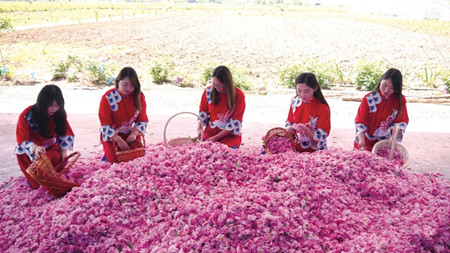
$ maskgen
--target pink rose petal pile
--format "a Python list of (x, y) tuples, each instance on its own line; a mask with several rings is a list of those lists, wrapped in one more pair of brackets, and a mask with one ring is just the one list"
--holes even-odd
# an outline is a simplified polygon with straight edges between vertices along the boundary
[(0, 197), (0, 252), (256, 252), (450, 252), (450, 182), (436, 175), (416, 174), (400, 170), (386, 159), (375, 156), (368, 152), (337, 149), (302, 154), (290, 152), (273, 155), (259, 155), (259, 147), (242, 147), (238, 151), (213, 142), (167, 149), (161, 145), (148, 146), (145, 156), (127, 163), (109, 165), (94, 158), (82, 158), (72, 168), (68, 177), (82, 184), (60, 199), (55, 199), (43, 189), (31, 190), (23, 176), (1, 184)]
[[(404, 163), (404, 158), (402, 154), (397, 150), (394, 150), (392, 158), (392, 161), (391, 161), (393, 164), (401, 167)], [(385, 158), (389, 158), (390, 152), (391, 149), (386, 147), (382, 148), (380, 148), (377, 153), (378, 156)]]
[(274, 135), (276, 136), (272, 136), (267, 142), (267, 147), (271, 154), (275, 154), (289, 152), (294, 152), (292, 145), (292, 144), (288, 138), (281, 136)]

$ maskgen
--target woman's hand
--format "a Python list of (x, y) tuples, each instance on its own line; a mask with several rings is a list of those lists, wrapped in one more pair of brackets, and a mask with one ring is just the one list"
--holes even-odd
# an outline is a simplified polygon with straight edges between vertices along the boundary
[(36, 146), (34, 150), (35, 158), (37, 159), (42, 158), (40, 157), (46, 153), (46, 149), (42, 146)]
[(202, 138), (203, 129), (203, 125), (202, 124), (200, 120), (197, 128), (197, 139), (201, 141), (203, 141)]
[(364, 132), (360, 132), (362, 133), (359, 133), (357, 137), (358, 137), (358, 144), (357, 142), (359, 149), (364, 149), (366, 148), (365, 137)]
[(216, 140), (214, 137), (214, 136), (211, 137), (205, 140), (206, 141), (215, 142)]
[(120, 151), (130, 150), (129, 146), (128, 146), (127, 142), (126, 142), (119, 136), (117, 136), (114, 140), (118, 145), (120, 150), (122, 150)]
[(61, 155), (63, 161), (67, 156), (67, 149), (61, 149)]
[(227, 130), (225, 129), (223, 130), (217, 134), (213, 136), (212, 136), (206, 140), (205, 141), (217, 142), (221, 140), (230, 134), (231, 134), (232, 130)]
[(296, 130), (296, 131), (300, 132), (303, 131), (306, 136), (308, 136), (313, 142), (317, 143), (318, 142), (314, 139), (314, 135), (315, 133), (305, 124), (298, 123), (300, 124), (295, 124), (294, 127)]
[(294, 124), (293, 127), (296, 131), (302, 131), (300, 130), (307, 131), (305, 130), (309, 129), (305, 124), (297, 123), (299, 124)]
[(137, 137), (138, 133), (135, 129), (133, 132), (132, 130), (132, 133), (128, 136), (126, 141), (127, 143), (131, 143), (135, 141)]

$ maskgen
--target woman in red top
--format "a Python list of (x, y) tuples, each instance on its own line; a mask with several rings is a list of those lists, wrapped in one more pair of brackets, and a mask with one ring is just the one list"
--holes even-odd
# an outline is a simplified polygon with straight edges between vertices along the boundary
[(219, 66), (213, 70), (211, 81), (213, 85), (208, 85), (202, 95), (199, 111), (199, 113), (201, 120), (199, 123), (199, 131), (204, 128), (203, 139), (205, 141), (221, 142), (232, 148), (239, 148), (241, 143), (241, 135), (243, 115), (245, 110), (245, 97), (243, 92), (234, 85), (230, 70), (224, 66)]
[(398, 141), (401, 141), (405, 130), (409, 120), (406, 105), (406, 100), (402, 93), (402, 75), (400, 71), (392, 67), (383, 74), (376, 90), (364, 96), (357, 113), (355, 121), (356, 132), (356, 136), (354, 144), (354, 148), (359, 149), (364, 149), (371, 151), (377, 141), (390, 138), (393, 127), (398, 126), (401, 131), (399, 130)]
[(330, 110), (328, 104), (323, 95), (319, 84), (314, 74), (310, 73), (302, 73), (295, 79), (296, 89), (296, 96), (291, 100), (291, 104), (286, 122), (285, 128), (294, 134), (296, 143), (295, 147), (298, 152), (311, 152), (328, 148), (327, 147), (327, 138), (330, 132)]
[(108, 90), (103, 96), (100, 103), (99, 116), (101, 126), (100, 130), (101, 136), (101, 141), (104, 149), (105, 155), (102, 159), (111, 163), (118, 162), (117, 158), (115, 154), (115, 150), (112, 141), (116, 142), (118, 147), (122, 151), (142, 147), (142, 143), (137, 138), (140, 132), (135, 130), (131, 131), (126, 130), (117, 135), (114, 140), (111, 139), (115, 133), (126, 127), (134, 127), (145, 133), (147, 128), (148, 120), (146, 109), (145, 95), (141, 92), (141, 86), (136, 71), (130, 67), (125, 67), (120, 72), (115, 81), (115, 88)]
[(59, 87), (54, 85), (46, 85), (41, 90), (38, 96), (37, 101), (34, 105), (28, 107), (20, 114), (17, 125), (16, 132), (17, 144), (15, 151), (19, 165), (31, 187), (37, 189), (39, 185), (26, 171), (29, 165), (35, 160), (44, 155), (50, 160), (53, 166), (58, 165), (67, 155), (67, 149), (73, 150), (74, 134), (68, 122), (64, 106), (64, 99), (61, 91)]

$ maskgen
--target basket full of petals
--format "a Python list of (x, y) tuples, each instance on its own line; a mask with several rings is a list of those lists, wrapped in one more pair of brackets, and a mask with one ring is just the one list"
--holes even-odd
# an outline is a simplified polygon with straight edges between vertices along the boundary
[[(70, 181), (64, 178), (63, 174), (67, 172), (72, 165), (78, 160), (80, 156), (80, 152), (74, 152), (65, 158), (61, 163), (54, 167), (50, 161), (45, 154), (38, 159), (31, 163), (27, 169), (27, 173), (46, 190), (55, 197), (58, 198), (62, 197), (74, 187), (79, 186), (79, 184), (75, 182)], [(69, 159), (73, 157), (73, 158), (69, 163)]]
[(402, 168), (406, 168), (409, 164), (409, 154), (405, 146), (397, 142), (397, 137), (399, 129), (396, 127), (393, 134), (390, 139), (377, 142), (372, 149), (372, 153), (378, 156), (387, 158), (391, 160)]
[(114, 140), (115, 137), (119, 134), (127, 131), (131, 132), (132, 131), (138, 131), (140, 136), (136, 139), (136, 142), (141, 142), (134, 148), (129, 149), (131, 150), (120, 150), (117, 143), (113, 140), (113, 145), (117, 159), (122, 162), (126, 162), (145, 155), (145, 138), (143, 132), (138, 129), (139, 128), (131, 127), (125, 127), (114, 133), (113, 137), (110, 139)]
[(203, 136), (203, 129), (200, 129), (201, 133), (200, 134), (200, 139), (199, 139), (195, 137), (180, 137), (169, 140), (167, 140), (167, 129), (170, 121), (174, 118), (179, 115), (186, 114), (194, 115), (199, 120), (201, 120), (199, 116), (197, 114), (190, 112), (180, 112), (170, 117), (166, 123), (164, 129), (164, 142), (166, 147), (175, 147), (181, 145), (189, 145), (194, 144), (201, 141)]
[(264, 147), (267, 154), (272, 154), (283, 153), (289, 151), (295, 151), (294, 145), (294, 141), (291, 133), (285, 129), (280, 127), (276, 127), (269, 130), (266, 134), (264, 138)]

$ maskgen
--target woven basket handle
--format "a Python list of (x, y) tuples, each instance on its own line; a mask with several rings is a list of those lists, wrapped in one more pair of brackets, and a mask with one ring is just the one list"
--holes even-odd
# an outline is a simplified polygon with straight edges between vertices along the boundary
[(114, 141), (114, 138), (120, 133), (125, 131), (126, 130), (133, 130), (131, 131), (137, 130), (142, 137), (143, 145), (145, 148), (145, 137), (142, 131), (135, 127), (125, 127), (121, 129), (120, 130), (115, 132), (111, 138), (114, 150), (117, 151), (118, 145), (116, 141)]
[(399, 130), (399, 127), (397, 126), (395, 126), (393, 130), (394, 131), (390, 141), (391, 143), (391, 147), (389, 155), (389, 160), (392, 160), (395, 149), (396, 151), (397, 142), (397, 138)]
[(81, 154), (79, 153), (81, 152), (74, 152), (64, 158), (63, 161), (56, 166), (56, 171), (62, 166), (67, 163), (67, 162), (71, 157), (75, 156), (76, 157), (69, 162), (58, 174), (61, 175), (68, 171), (71, 166), (78, 160)]
[[(190, 112), (180, 112), (170, 117), (166, 123), (164, 129), (164, 133), (163, 138), (164, 136), (164, 141), (166, 148), (168, 145), (167, 139), (166, 137), (166, 133), (167, 127), (170, 121), (175, 117), (182, 114), (190, 114), (196, 116), (201, 122), (201, 120), (200, 116), (194, 113)], [(203, 138), (203, 129), (202, 127), (200, 137), (200, 142)]]

